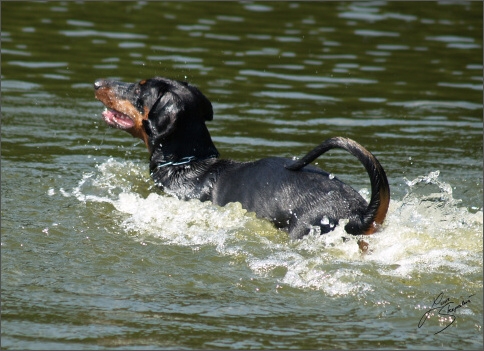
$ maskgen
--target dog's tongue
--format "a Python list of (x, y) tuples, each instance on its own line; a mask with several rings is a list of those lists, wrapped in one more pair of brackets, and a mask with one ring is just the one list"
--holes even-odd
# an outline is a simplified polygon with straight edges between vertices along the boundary
[(134, 123), (132, 119), (127, 115), (115, 110), (109, 109), (107, 109), (103, 111), (102, 115), (106, 123), (112, 127), (120, 129), (128, 129), (134, 127)]

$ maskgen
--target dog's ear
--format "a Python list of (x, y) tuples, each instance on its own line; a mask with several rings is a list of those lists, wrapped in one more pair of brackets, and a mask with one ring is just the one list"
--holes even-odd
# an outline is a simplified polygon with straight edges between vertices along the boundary
[(199, 110), (205, 121), (209, 121), (213, 120), (213, 110), (211, 102), (200, 92), (199, 91), (200, 97), (200, 108)]
[(154, 130), (150, 120), (146, 119), (145, 119), (141, 121), (144, 129), (150, 140), (151, 140), (151, 138), (154, 134)]
[(204, 121), (211, 121), (213, 118), (213, 110), (211, 102), (201, 93), (199, 89), (194, 86), (187, 84), (187, 85), (191, 92), (196, 98), (196, 103), (198, 111), (197, 111), (199, 115), (203, 118)]
[(143, 125), (148, 136), (149, 136), (150, 140), (154, 138), (165, 137), (170, 134), (171, 134), (175, 127), (177, 117), (183, 110), (183, 105), (180, 103), (177, 95), (170, 92), (166, 92), (160, 95), (159, 99), (155, 103), (148, 114), (148, 119), (143, 121)]

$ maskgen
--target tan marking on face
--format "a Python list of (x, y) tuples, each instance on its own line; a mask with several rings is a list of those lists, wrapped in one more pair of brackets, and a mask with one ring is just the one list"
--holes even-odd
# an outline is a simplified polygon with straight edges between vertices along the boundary
[(103, 103), (107, 108), (115, 110), (127, 115), (132, 119), (134, 123), (134, 127), (125, 130), (130, 133), (133, 137), (137, 137), (144, 141), (144, 142), (149, 151), (150, 150), (148, 140), (148, 136), (145, 131), (143, 126), (142, 121), (148, 118), (149, 109), (145, 107), (144, 109), (144, 113), (142, 113), (127, 100), (121, 100), (116, 97), (109, 88), (103, 87), (95, 91), (95, 97)]

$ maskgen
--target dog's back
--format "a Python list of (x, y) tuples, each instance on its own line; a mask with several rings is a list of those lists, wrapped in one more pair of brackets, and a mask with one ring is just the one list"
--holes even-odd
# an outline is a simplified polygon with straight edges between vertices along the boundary
[[(152, 177), (158, 186), (167, 192), (184, 200), (195, 198), (204, 201), (210, 200), (221, 206), (231, 202), (240, 202), (245, 209), (271, 221), (278, 227), (287, 230), (292, 238), (300, 238), (309, 232), (311, 226), (319, 226), (322, 233), (330, 231), (343, 219), (349, 219), (344, 229), (351, 234), (370, 234), (377, 230), (385, 218), (390, 200), (388, 180), (378, 160), (362, 146), (350, 139), (338, 137), (327, 139), (298, 161), (275, 157), (244, 163), (220, 159), (205, 123), (212, 120), (213, 114), (211, 103), (197, 88), (186, 83), (159, 77), (135, 83), (126, 83), (99, 79), (94, 84), (96, 95), (109, 109), (102, 114), (109, 125), (126, 131), (144, 141), (150, 153), (150, 169)], [(371, 182), (371, 198), (369, 204), (352, 188), (325, 172), (308, 164), (333, 147), (343, 149), (354, 155), (365, 166)]]
[(287, 229), (293, 239), (300, 238), (308, 233), (311, 226), (321, 226), (321, 233), (326, 233), (334, 229), (340, 219), (359, 220), (361, 215), (365, 213), (368, 204), (359, 193), (345, 183), (316, 167), (310, 165), (297, 172), (289, 170), (285, 167), (292, 161), (285, 158), (271, 157), (252, 162), (236, 164), (229, 167), (221, 173), (212, 191), (212, 201), (216, 204), (222, 206), (230, 202), (240, 202), (243, 208), (271, 221), (279, 228)]

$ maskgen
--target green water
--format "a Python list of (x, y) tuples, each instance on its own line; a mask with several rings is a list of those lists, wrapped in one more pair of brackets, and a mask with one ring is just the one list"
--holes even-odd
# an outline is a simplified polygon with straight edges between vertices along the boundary
[[(3, 349), (390, 349), (482, 349), (482, 291), (483, 114), (482, 3), (392, 2), (246, 2), (2, 2), (1, 113), (1, 345)], [(92, 83), (101, 76), (133, 81), (158, 75), (187, 80), (198, 86), (213, 103), (215, 116), (208, 126), (222, 156), (243, 161), (273, 155), (297, 158), (328, 137), (339, 135), (356, 139), (378, 157), (389, 177), (392, 199), (384, 229), (368, 239), (372, 253), (362, 256), (355, 241), (340, 228), (325, 236), (309, 236), (297, 243), (234, 203), (222, 209), (199, 201), (182, 202), (158, 192), (148, 176), (148, 155), (143, 144), (122, 131), (107, 128), (101, 120), (102, 105), (94, 97)], [(368, 195), (369, 182), (361, 164), (344, 152), (333, 152), (318, 160), (319, 165)], [(447, 298), (458, 308), (452, 318), (434, 310), (424, 324), (418, 324), (424, 314)]]

